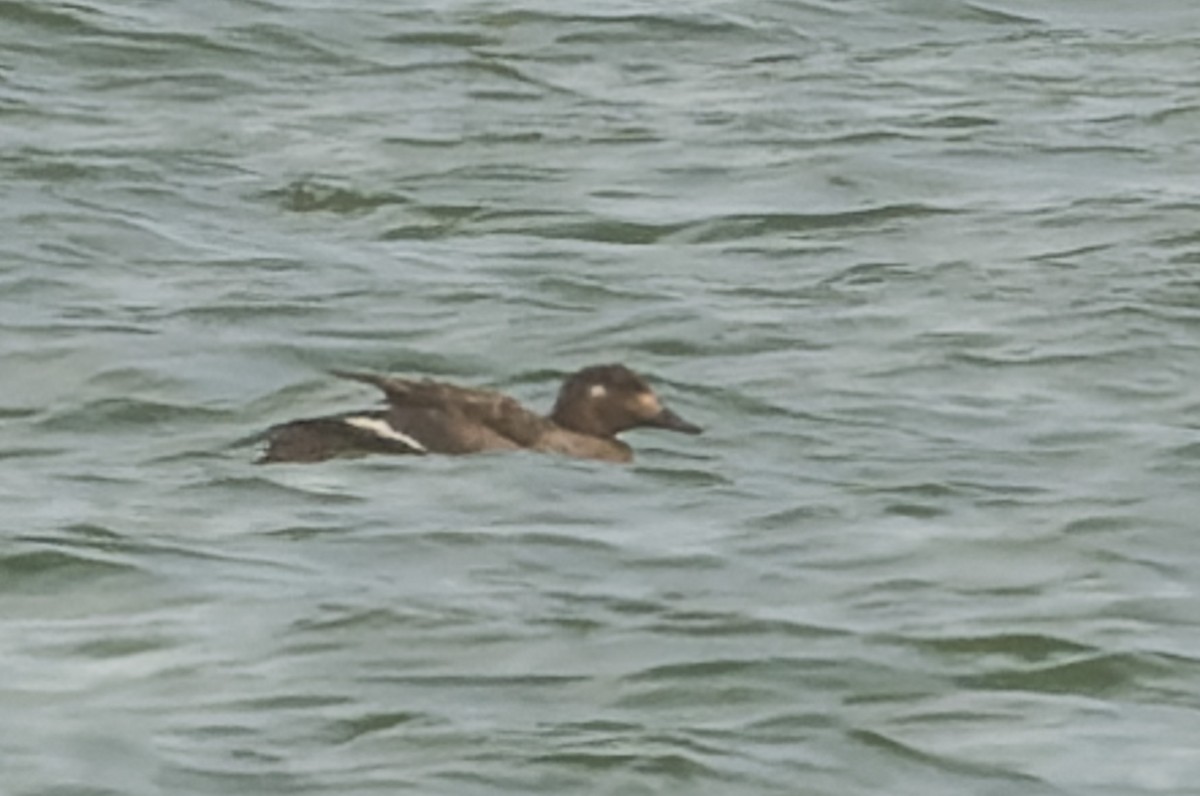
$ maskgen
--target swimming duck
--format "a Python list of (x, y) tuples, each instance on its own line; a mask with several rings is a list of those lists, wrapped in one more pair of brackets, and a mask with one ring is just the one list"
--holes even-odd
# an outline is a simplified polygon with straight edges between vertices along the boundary
[(622, 364), (589, 366), (565, 378), (550, 415), (540, 415), (500, 392), (469, 388), (427, 379), (413, 380), (362, 372), (333, 371), (334, 375), (376, 386), (384, 393), (388, 406), (384, 409), (297, 420), (274, 426), (265, 433), (266, 444), (258, 463), (317, 462), (339, 457), (355, 457), (373, 454), (464, 454), (488, 451), (525, 449), (603, 461), (630, 462), (633, 450), (616, 436), (635, 427), (656, 427), (689, 434), (698, 434), (702, 430), (665, 407), (644, 379)]

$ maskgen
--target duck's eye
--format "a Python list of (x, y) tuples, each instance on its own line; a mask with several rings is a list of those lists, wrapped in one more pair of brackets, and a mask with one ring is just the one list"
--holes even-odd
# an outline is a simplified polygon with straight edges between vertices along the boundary
[(594, 384), (589, 388), (588, 393), (589, 397), (593, 399), (599, 399), (604, 398), (607, 394), (607, 388), (601, 384)]

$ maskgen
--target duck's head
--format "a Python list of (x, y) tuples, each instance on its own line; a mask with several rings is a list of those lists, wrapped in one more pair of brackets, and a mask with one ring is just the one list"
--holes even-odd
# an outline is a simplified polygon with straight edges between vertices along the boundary
[(551, 417), (560, 426), (578, 432), (601, 437), (613, 437), (622, 432), (637, 427), (655, 427), (691, 434), (700, 434), (701, 428), (685, 420), (665, 406), (643, 378), (622, 364), (589, 366), (569, 376), (560, 389)]

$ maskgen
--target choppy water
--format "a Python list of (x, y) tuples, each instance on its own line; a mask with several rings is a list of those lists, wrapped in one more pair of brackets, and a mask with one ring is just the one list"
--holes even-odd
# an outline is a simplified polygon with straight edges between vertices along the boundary
[[(0, 507), (0, 782), (14, 796), (218, 794), (1192, 794), (1200, 777), (1200, 399), (1200, 10), (1192, 0), (1132, 4), (1107, 0), (527, 3), (237, 0), (186, 2), (1, 0), (0, 5)], [(628, 469), (526, 455), (255, 468), (245, 438), (282, 419), (370, 404), (371, 392), (324, 375), (331, 366), (433, 374), (502, 388), (544, 406), (564, 371), (614, 359), (644, 370), (706, 437), (631, 434), (640, 460)]]

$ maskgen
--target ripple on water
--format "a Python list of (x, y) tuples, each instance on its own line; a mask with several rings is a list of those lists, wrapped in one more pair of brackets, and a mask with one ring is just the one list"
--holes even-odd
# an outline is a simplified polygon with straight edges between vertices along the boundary
[(40, 549), (10, 553), (0, 557), (0, 591), (12, 593), (41, 594), (54, 593), (67, 588), (81, 588), (87, 584), (110, 578), (145, 574), (141, 567), (115, 557), (88, 555), (74, 551)]

